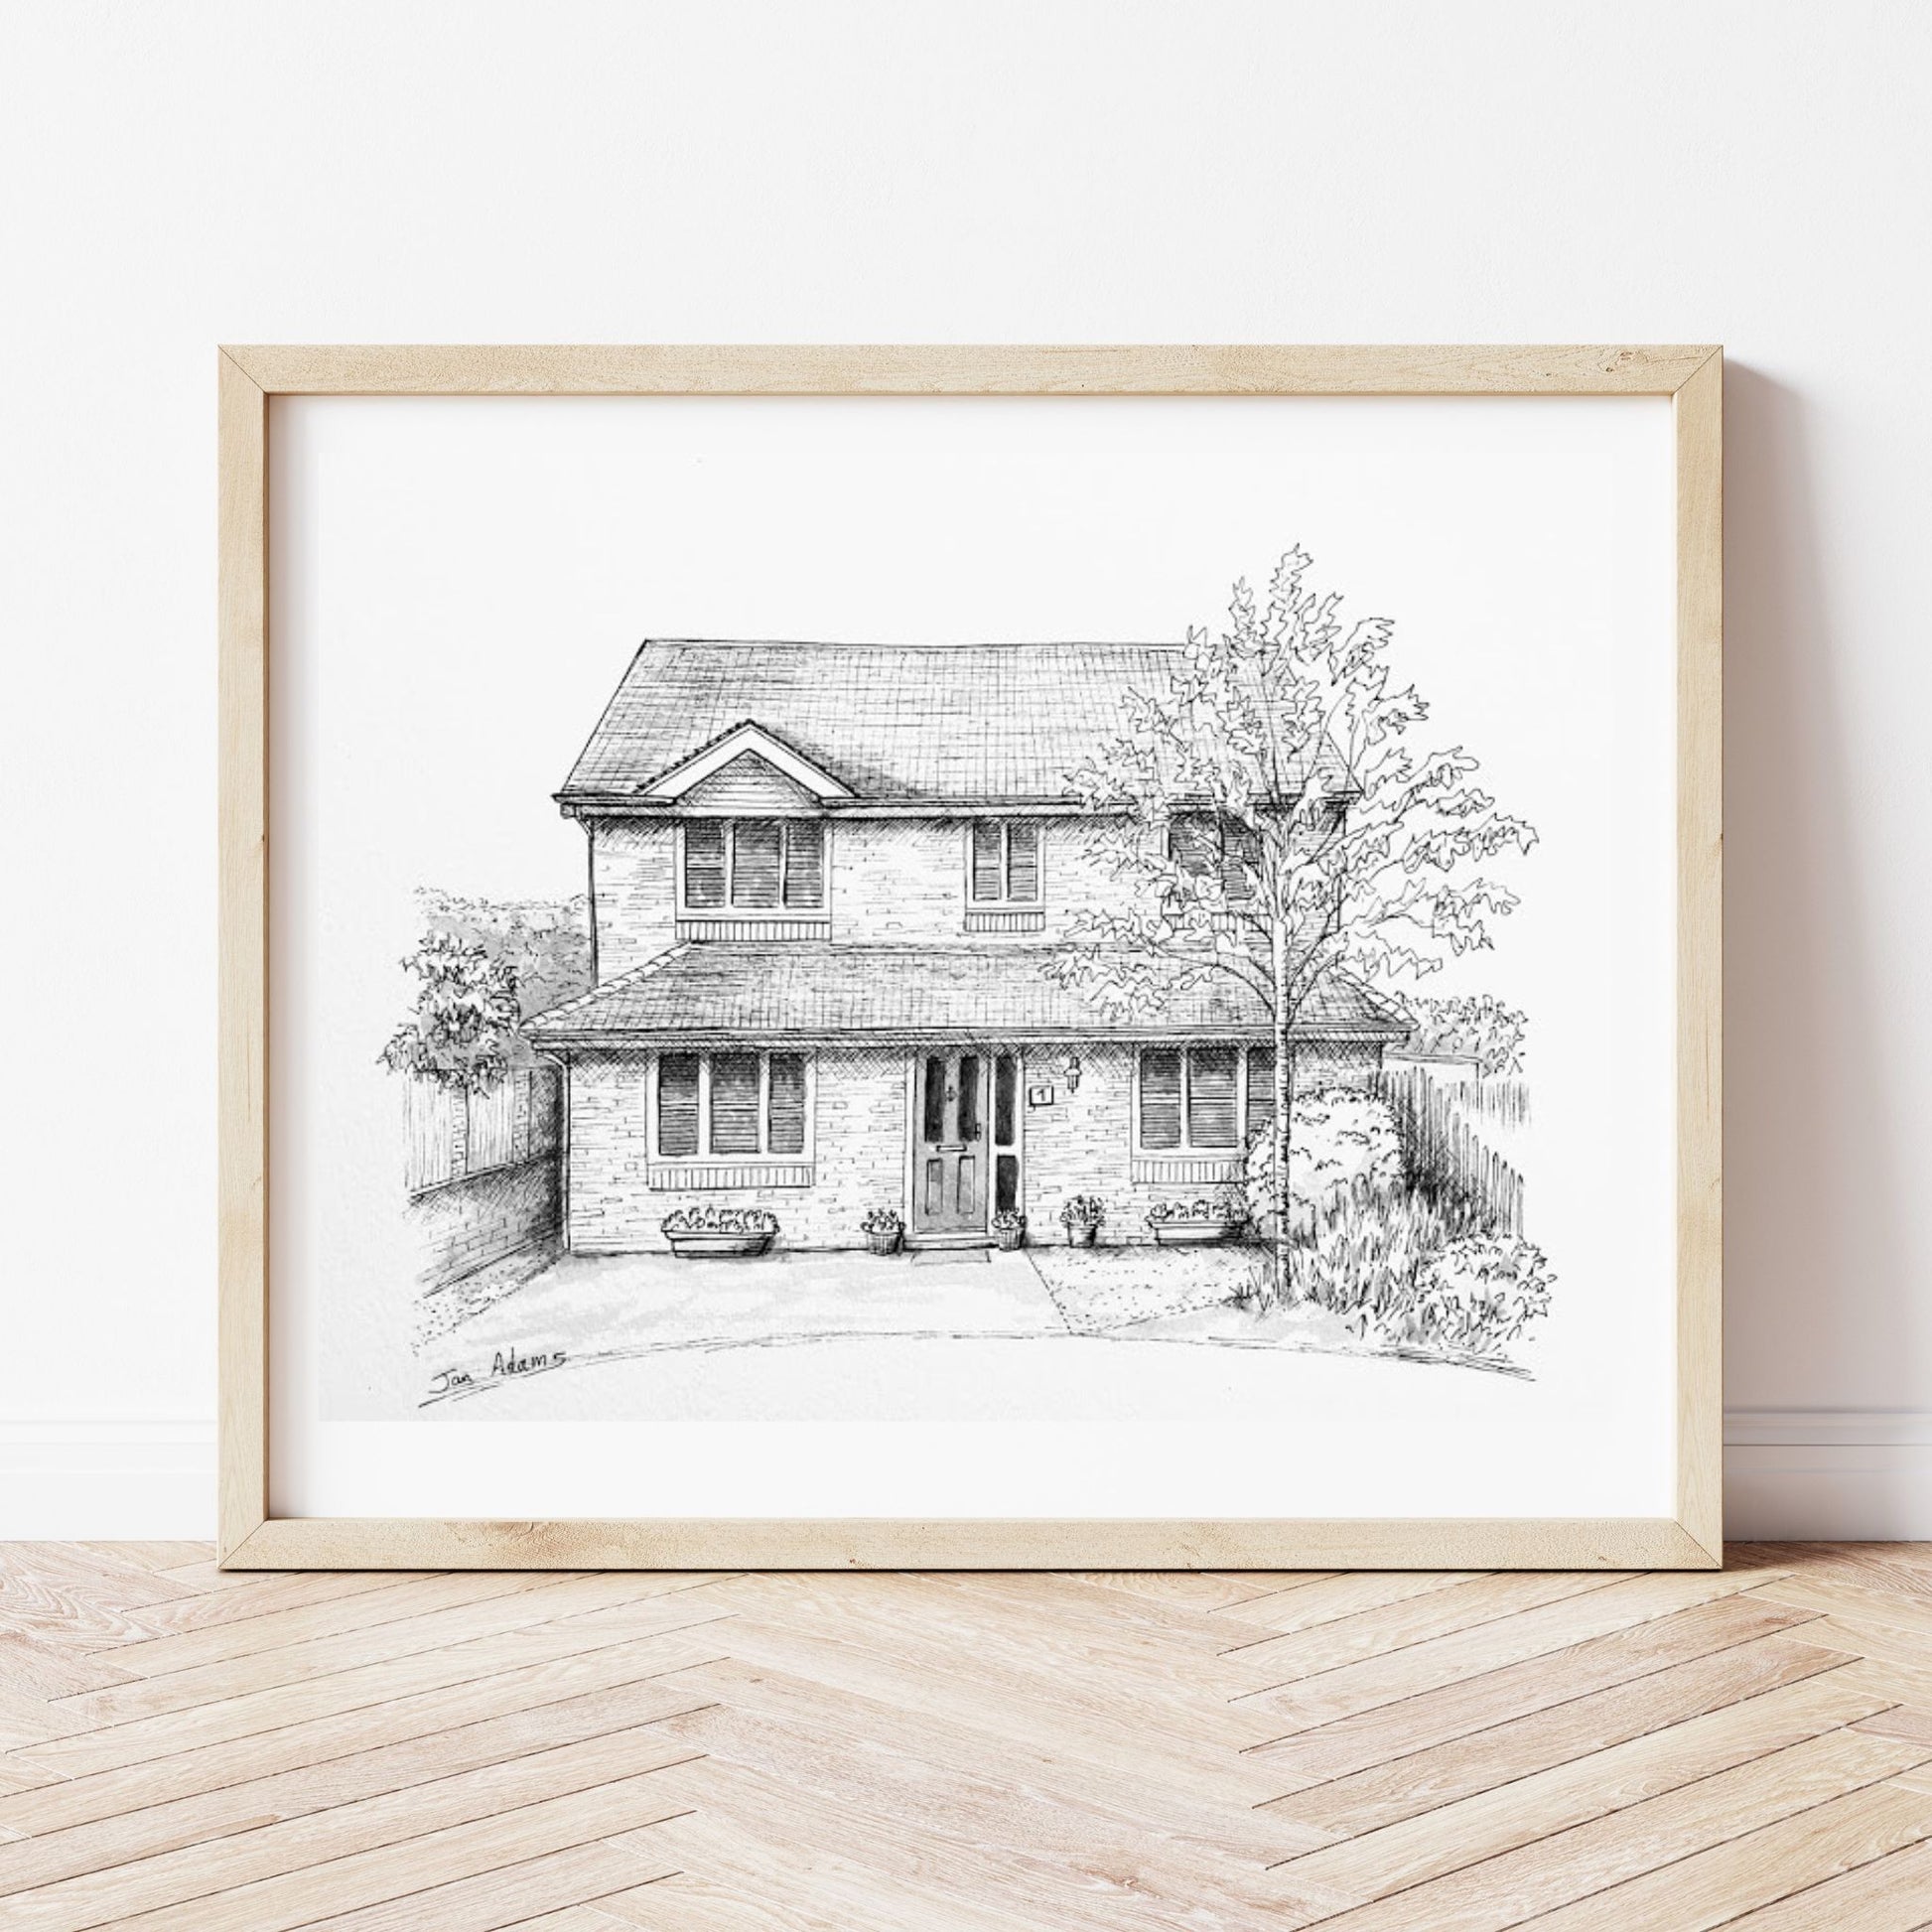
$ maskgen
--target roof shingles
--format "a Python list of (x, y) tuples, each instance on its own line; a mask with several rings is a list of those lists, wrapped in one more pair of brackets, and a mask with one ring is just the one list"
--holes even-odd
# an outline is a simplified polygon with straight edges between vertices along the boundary
[[(926, 949), (791, 941), (767, 946), (704, 943), (681, 946), (526, 1023), (526, 1032), (539, 1046), (608, 1045), (665, 1035), (822, 1038), (943, 1036), (982, 1037), (1169, 1037), (1266, 1034), (1271, 1027), (1267, 1008), (1255, 993), (1228, 975), (1177, 972), (1153, 1026), (1113, 1013), (1064, 986), (1052, 970), (1053, 948), (1022, 945), (959, 945)], [(1410, 1030), (1403, 1016), (1352, 978), (1334, 972), (1305, 1005), (1294, 1030), (1297, 1037), (1400, 1037)]]
[(652, 639), (641, 646), (558, 796), (566, 803), (631, 794), (744, 721), (756, 721), (864, 798), (891, 800), (1059, 799), (1071, 794), (1067, 773), (1126, 726), (1129, 691), (1164, 689), (1176, 644), (1060, 643), (935, 646)]

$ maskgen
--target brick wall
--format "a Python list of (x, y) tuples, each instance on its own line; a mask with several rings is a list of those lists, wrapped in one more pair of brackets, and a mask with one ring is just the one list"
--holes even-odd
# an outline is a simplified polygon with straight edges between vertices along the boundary
[[(647, 1152), (648, 1053), (582, 1055), (571, 1064), (570, 1243), (584, 1253), (665, 1249), (658, 1223), (673, 1209), (711, 1205), (767, 1207), (779, 1217), (781, 1245), (812, 1250), (862, 1247), (859, 1221), (868, 1208), (882, 1204), (905, 1213), (906, 1048), (867, 1047), (817, 1055), (812, 1179), (809, 1185), (754, 1184), (652, 1189)], [(1084, 1044), (1077, 1092), (1067, 1087), (1064, 1048), (1034, 1047), (1023, 1057), (1022, 1089), (1049, 1085), (1054, 1097), (1048, 1106), (1023, 1105), (1024, 1162), (1023, 1204), (1034, 1239), (1057, 1240), (1061, 1204), (1073, 1193), (1097, 1193), (1109, 1207), (1103, 1242), (1146, 1241), (1145, 1213), (1159, 1200), (1192, 1200), (1217, 1184), (1193, 1164), (1178, 1163), (1159, 1178), (1138, 1177), (1131, 1144), (1133, 1048), (1117, 1044)], [(1301, 1050), (1296, 1078), (1302, 1087), (1367, 1083), (1375, 1048), (1340, 1042)]]
[(508, 1254), (555, 1236), (561, 1227), (561, 1177), (557, 1155), (549, 1153), (516, 1165), (492, 1169), (413, 1195), (406, 1211), (424, 1263), (419, 1279), (428, 1286), (441, 1287)]
[(583, 1252), (624, 1252), (667, 1247), (658, 1223), (674, 1209), (708, 1205), (768, 1207), (780, 1220), (780, 1245), (803, 1248), (863, 1247), (859, 1219), (874, 1204), (902, 1208), (905, 1150), (905, 1055), (896, 1048), (823, 1051), (815, 1058), (815, 1156), (810, 1186), (725, 1186), (652, 1190), (647, 1153), (648, 1054), (587, 1054), (574, 1059), (570, 1072), (570, 1243)]
[[(829, 937), (846, 942), (879, 944), (943, 942), (968, 938), (964, 819), (837, 819), (827, 824)], [(591, 841), (600, 979), (609, 979), (655, 956), (676, 942), (674, 828), (670, 822), (611, 818), (586, 821)], [(1023, 931), (1001, 932), (999, 939), (1063, 939), (1079, 910), (1122, 900), (1124, 892), (1089, 847), (1089, 826), (1073, 819), (1041, 819), (1042, 927), (1037, 935)], [(806, 936), (824, 936), (824, 929), (801, 924)], [(763, 927), (747, 927), (750, 936), (762, 936)]]
[[(1161, 1178), (1137, 1177), (1132, 1145), (1132, 1086), (1136, 1064), (1133, 1046), (1122, 1044), (1077, 1045), (1081, 1071), (1077, 1091), (1069, 1090), (1065, 1074), (1066, 1048), (1033, 1048), (1026, 1059), (1024, 1087), (1052, 1086), (1052, 1105), (1025, 1108), (1025, 1204), (1031, 1239), (1054, 1242), (1062, 1238), (1058, 1212), (1066, 1199), (1077, 1192), (1098, 1195), (1108, 1207), (1100, 1242), (1116, 1244), (1149, 1240), (1144, 1215), (1160, 1201), (1185, 1201), (1213, 1193), (1221, 1181), (1203, 1171), (1222, 1165), (1211, 1162), (1139, 1163), (1143, 1177), (1156, 1165), (1166, 1170)], [(1295, 1081), (1302, 1092), (1332, 1085), (1366, 1086), (1373, 1077), (1380, 1049), (1366, 1042), (1316, 1042), (1295, 1050)], [(1239, 1173), (1239, 1159), (1224, 1164), (1229, 1174)]]
[(668, 822), (612, 818), (587, 821), (591, 852), (599, 978), (606, 981), (656, 956), (675, 942), (675, 906), (673, 893), (673, 829)]

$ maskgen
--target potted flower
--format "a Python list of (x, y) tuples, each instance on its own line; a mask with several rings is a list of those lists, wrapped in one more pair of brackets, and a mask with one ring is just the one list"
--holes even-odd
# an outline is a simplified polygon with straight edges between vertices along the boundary
[(1021, 1247), (1025, 1239), (1026, 1217), (1017, 1210), (997, 1210), (992, 1216), (991, 1227), (996, 1243), (1001, 1249), (1014, 1250)]
[(734, 1208), (709, 1205), (672, 1211), (659, 1224), (674, 1254), (683, 1257), (743, 1257), (764, 1255), (779, 1229), (776, 1215), (762, 1208)]
[(861, 1223), (870, 1252), (886, 1257), (892, 1255), (898, 1249), (903, 1233), (903, 1222), (898, 1213), (890, 1207), (876, 1207), (866, 1214)]
[(1105, 1219), (1105, 1206), (1098, 1196), (1077, 1194), (1064, 1203), (1059, 1213), (1069, 1246), (1094, 1246), (1098, 1229)]
[(1209, 1245), (1230, 1240), (1247, 1224), (1247, 1210), (1237, 1190), (1224, 1188), (1212, 1198), (1200, 1198), (1187, 1202), (1162, 1202), (1150, 1209), (1146, 1217), (1158, 1246)]

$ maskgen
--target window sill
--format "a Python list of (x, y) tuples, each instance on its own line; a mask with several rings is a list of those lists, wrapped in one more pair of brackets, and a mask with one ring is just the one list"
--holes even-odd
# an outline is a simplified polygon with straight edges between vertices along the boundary
[(678, 914), (674, 931), (678, 942), (714, 940), (760, 941), (821, 939), (830, 935), (830, 918), (828, 913), (751, 914)]
[(1016, 907), (983, 906), (968, 908), (965, 915), (965, 929), (969, 932), (1042, 932), (1045, 925), (1045, 913), (1042, 907)]
[(1164, 1154), (1155, 1155), (1134, 1154), (1131, 1164), (1131, 1180), (1137, 1184), (1223, 1184), (1239, 1182), (1244, 1178), (1244, 1160), (1239, 1153), (1217, 1154)]
[(648, 1184), (650, 1191), (668, 1191), (775, 1187), (806, 1187), (814, 1184), (814, 1164), (801, 1161), (715, 1161), (653, 1162), (648, 1169)]

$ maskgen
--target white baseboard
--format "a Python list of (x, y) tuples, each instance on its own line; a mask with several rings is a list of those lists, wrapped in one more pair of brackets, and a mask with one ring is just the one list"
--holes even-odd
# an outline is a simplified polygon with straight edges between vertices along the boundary
[(212, 1540), (215, 1528), (215, 1434), (212, 1422), (88, 1420), (0, 1422), (0, 1540)]
[(1932, 1540), (1932, 1410), (1746, 1410), (1727, 1411), (1725, 1428), (1725, 1531), (1731, 1540)]
[[(1734, 1540), (1932, 1540), (1932, 1411), (1732, 1410), (1725, 1418), (1725, 1534)], [(212, 1539), (215, 1513), (215, 1435), (211, 1422), (82, 1421), (0, 1422), (0, 1540)]]

